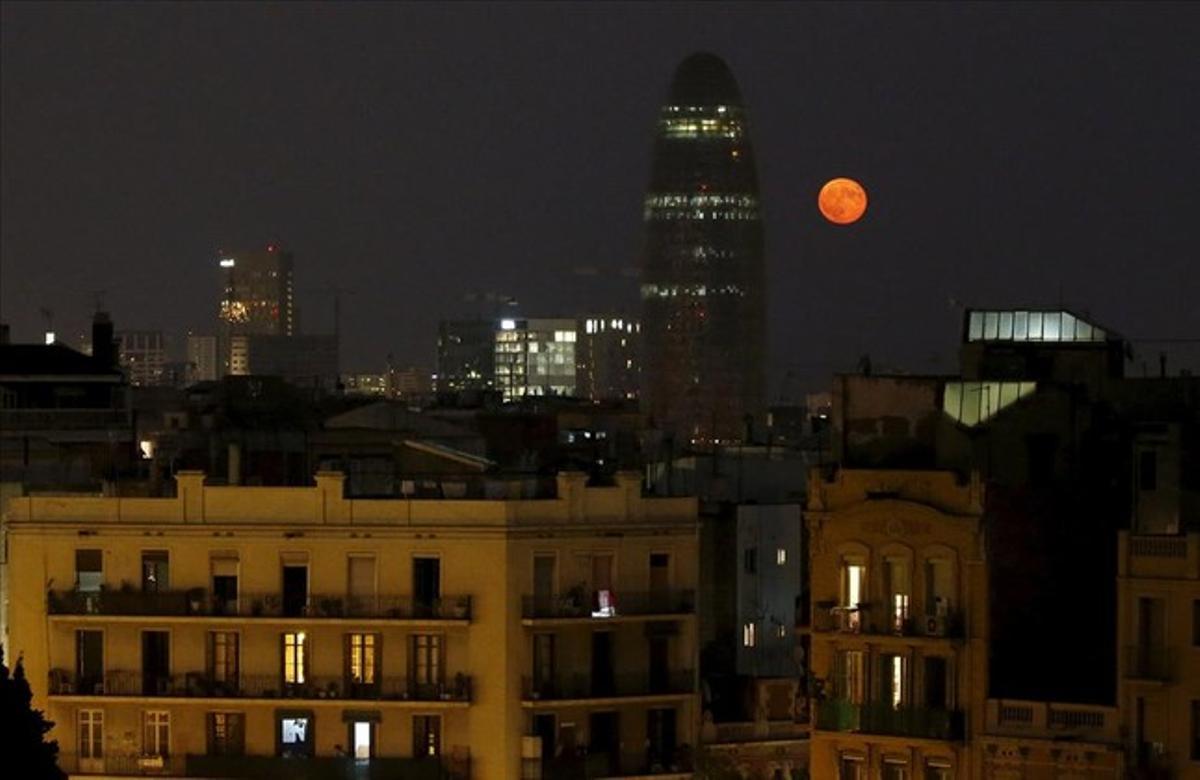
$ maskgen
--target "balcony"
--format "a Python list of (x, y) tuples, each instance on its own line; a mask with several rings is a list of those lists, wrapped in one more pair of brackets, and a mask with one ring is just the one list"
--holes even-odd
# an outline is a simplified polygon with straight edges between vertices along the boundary
[(703, 743), (716, 746), (763, 742), (799, 740), (807, 738), (809, 731), (807, 723), (798, 723), (790, 720), (764, 721), (730, 722), (706, 724), (702, 732)]
[(1185, 535), (1144, 535), (1121, 532), (1119, 543), (1119, 575), (1123, 577), (1153, 579), (1200, 579), (1200, 534), (1192, 533)]
[(962, 611), (951, 609), (939, 615), (896, 615), (883, 611), (874, 615), (871, 604), (862, 603), (854, 607), (841, 607), (828, 602), (816, 602), (813, 614), (813, 631), (817, 633), (840, 633), (888, 636), (942, 638), (961, 639), (965, 637), (965, 617)]
[(904, 707), (896, 708), (887, 703), (855, 704), (843, 699), (826, 700), (819, 705), (817, 728), (821, 730), (862, 733), (950, 741), (959, 741), (963, 739), (963, 720), (961, 712), (925, 707)]
[(1120, 728), (1117, 708), (1081, 704), (1005, 699), (988, 699), (986, 703), (985, 728), (988, 735), (1049, 739), (1069, 739), (1117, 745), (1120, 740)]
[(1128, 680), (1139, 680), (1161, 682), (1170, 682), (1173, 678), (1173, 654), (1170, 648), (1159, 646), (1132, 645), (1124, 647), (1124, 678)]
[(80, 678), (60, 668), (50, 671), (49, 693), (53, 696), (75, 696), (100, 697), (123, 696), (166, 698), (294, 699), (315, 700), (470, 703), (472, 696), (471, 677), (459, 674), (450, 680), (438, 683), (421, 683), (406, 677), (377, 677), (375, 683), (358, 683), (341, 676), (307, 676), (304, 683), (284, 683), (279, 675), (242, 675), (236, 680), (218, 680), (203, 673), (190, 673), (175, 675), (145, 675), (140, 671), (118, 670), (106, 672), (101, 679)]
[(523, 678), (523, 698), (526, 702), (604, 699), (688, 695), (695, 692), (695, 679), (692, 670), (682, 670), (660, 675), (636, 674), (617, 675), (604, 679), (594, 678), (588, 674), (561, 675), (550, 680), (536, 680), (529, 677)]
[(576, 757), (562, 757), (541, 761), (533, 760), (526, 763), (528, 775), (539, 777), (543, 780), (574, 780), (596, 778), (608, 779), (653, 777), (668, 780), (676, 778), (692, 778), (691, 760), (684, 750), (676, 749), (673, 755), (663, 761), (656, 761), (648, 766), (645, 757), (634, 755), (626, 755), (615, 761), (606, 753), (592, 753)]
[(526, 620), (569, 619), (602, 620), (624, 617), (641, 616), (691, 615), (695, 612), (695, 590), (631, 591), (597, 591), (589, 592), (581, 589), (564, 594), (546, 597), (529, 595), (522, 596), (522, 617)]
[(438, 758), (374, 758), (366, 761), (337, 757), (317, 757), (302, 759), (267, 756), (217, 756), (199, 755), (145, 756), (110, 752), (100, 759), (81, 759), (74, 753), (59, 753), (58, 767), (73, 775), (204, 777), (209, 778), (288, 778), (292, 780), (407, 780), (468, 780), (470, 776), (470, 756), (467, 747), (450, 748), (449, 754)]
[(470, 596), (447, 596), (430, 601), (418, 601), (413, 596), (386, 595), (359, 597), (330, 594), (311, 594), (304, 603), (297, 605), (285, 601), (281, 593), (242, 593), (235, 599), (220, 598), (201, 588), (152, 592), (102, 590), (98, 592), (62, 591), (50, 590), (47, 595), (47, 612), (51, 615), (86, 615), (164, 617), (268, 618), (295, 617), (318, 619), (425, 620), (470, 621), (472, 604)]

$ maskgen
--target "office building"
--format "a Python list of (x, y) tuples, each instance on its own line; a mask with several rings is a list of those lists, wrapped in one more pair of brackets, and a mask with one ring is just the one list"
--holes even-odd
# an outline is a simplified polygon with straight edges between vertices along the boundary
[(494, 320), (480, 318), (463, 320), (443, 320), (439, 322), (437, 349), (437, 363), (433, 389), (439, 393), (490, 389), (494, 387), (495, 343), (494, 332), (496, 324)]
[(641, 263), (643, 382), (642, 402), (656, 426), (670, 433), (681, 448), (746, 441), (749, 417), (756, 421), (763, 411), (765, 346), (765, 274), (762, 218), (753, 150), (748, 133), (747, 116), (737, 84), (725, 63), (713, 54), (699, 53), (686, 58), (676, 71), (657, 124), (650, 180), (644, 204), (645, 242)]
[(318, 472), (313, 488), (207, 487), (203, 473), (179, 471), (174, 498), (19, 498), (5, 508), (8, 654), (24, 656), (34, 702), (54, 722), (62, 766), (76, 776), (162, 774), (173, 776), (506, 778), (627, 777), (689, 770), (697, 716), (694, 592), (697, 574), (696, 500), (643, 498), (637, 473), (622, 473), (609, 487), (590, 487), (584, 474), (562, 473), (552, 498), (516, 500), (374, 500), (345, 498), (341, 473)]
[(165, 383), (166, 357), (165, 339), (161, 331), (127, 331), (118, 331), (116, 336), (119, 343), (119, 362), (131, 386), (153, 386)]
[(219, 311), (219, 318), (226, 336), (254, 334), (259, 335), (293, 335), (298, 332), (298, 327), (294, 297), (294, 263), (292, 254), (273, 244), (269, 244), (263, 249), (221, 254), (218, 261), (222, 276), (223, 290)]
[(494, 336), (494, 356), (495, 388), (501, 391), (506, 402), (513, 401), (532, 396), (574, 396), (576, 392), (576, 361), (577, 321), (572, 319), (506, 319), (499, 320)]
[(597, 401), (632, 400), (638, 398), (640, 387), (640, 360), (641, 324), (638, 320), (619, 315), (615, 316), (590, 316), (581, 318), (577, 328), (576, 354), (577, 360), (577, 394), (581, 398)]
[(186, 378), (188, 384), (204, 381), (215, 381), (225, 374), (221, 367), (219, 337), (214, 335), (201, 335), (189, 333), (187, 337), (187, 371)]

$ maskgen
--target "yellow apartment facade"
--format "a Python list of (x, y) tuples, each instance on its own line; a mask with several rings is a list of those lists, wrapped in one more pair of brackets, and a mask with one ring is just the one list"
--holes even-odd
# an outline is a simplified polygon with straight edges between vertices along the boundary
[(63, 767), (76, 776), (339, 777), (352, 762), (371, 777), (491, 778), (667, 775), (687, 776), (698, 727), (695, 606), (698, 551), (696, 500), (643, 498), (638, 474), (619, 473), (614, 486), (592, 487), (581, 473), (559, 474), (555, 498), (491, 500), (352, 500), (344, 498), (342, 474), (319, 473), (312, 488), (207, 487), (200, 472), (179, 473), (176, 498), (22, 497), (8, 502), (4, 515), (7, 652), (23, 655), (37, 706), (55, 722)]
[(815, 681), (810, 776), (843, 780), (944, 780), (978, 777), (977, 761), (967, 742), (969, 725), (983, 722), (986, 688), (986, 576), (981, 523), (983, 492), (977, 477), (963, 483), (953, 472), (839, 469), (831, 477), (814, 471), (810, 479), (807, 525), (812, 599), (811, 668)]
[(1200, 777), (1200, 534), (1172, 535), (1142, 535), (1120, 532), (1118, 546), (1118, 695), (1130, 777), (1151, 779)]

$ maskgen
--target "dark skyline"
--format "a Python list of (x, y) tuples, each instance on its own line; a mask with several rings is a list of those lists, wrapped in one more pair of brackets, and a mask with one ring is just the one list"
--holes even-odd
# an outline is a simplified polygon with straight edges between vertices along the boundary
[[(0, 315), (19, 342), (38, 339), (44, 306), (67, 337), (84, 328), (98, 289), (118, 328), (215, 329), (217, 251), (277, 242), (294, 252), (302, 328), (332, 330), (332, 286), (342, 287), (343, 369), (380, 371), (386, 354), (432, 367), (437, 319), (474, 312), (463, 293), (492, 291), (517, 297), (528, 316), (551, 316), (607, 307), (636, 311), (642, 204), (659, 104), (675, 64), (695, 49), (719, 53), (736, 73), (753, 125), (767, 235), (769, 398), (778, 394), (785, 369), (819, 382), (869, 351), (876, 366), (951, 371), (962, 306), (1066, 305), (1129, 337), (1200, 337), (1200, 255), (1194, 220), (1200, 201), (1200, 72), (1193, 45), (1200, 14), (1192, 5), (1051, 4), (821, 5), (463, 5), (105, 5), (5, 3), (0, 44)], [(825, 179), (852, 175), (868, 188), (871, 209), (854, 227), (834, 227), (820, 219), (814, 198)]]

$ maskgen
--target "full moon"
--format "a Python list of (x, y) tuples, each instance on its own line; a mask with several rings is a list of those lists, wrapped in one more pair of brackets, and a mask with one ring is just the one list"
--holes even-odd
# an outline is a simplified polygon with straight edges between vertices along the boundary
[(829, 181), (821, 188), (818, 198), (818, 207), (823, 216), (833, 224), (844, 225), (854, 223), (862, 217), (867, 207), (867, 195), (864, 189), (858, 182), (848, 178), (836, 178)]

